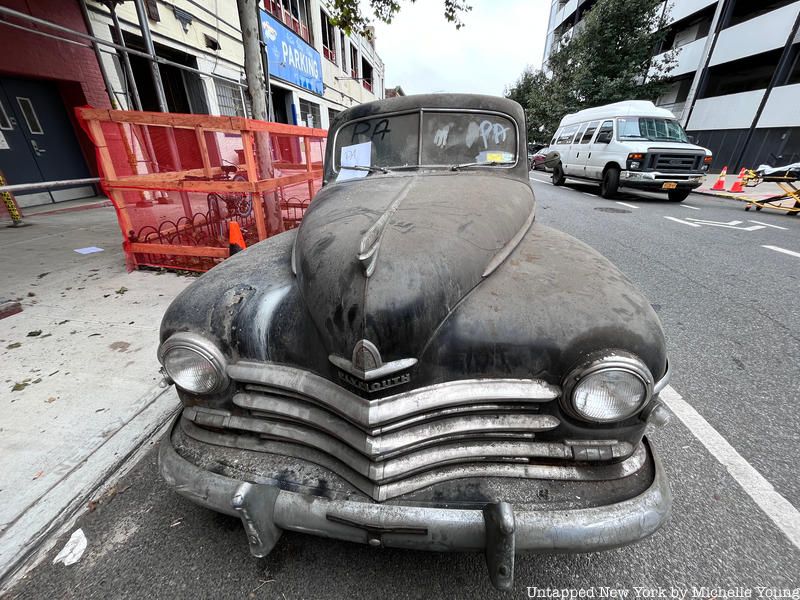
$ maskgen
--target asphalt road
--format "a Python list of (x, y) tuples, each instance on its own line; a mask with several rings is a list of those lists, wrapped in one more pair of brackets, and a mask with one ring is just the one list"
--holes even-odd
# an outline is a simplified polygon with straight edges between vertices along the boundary
[[(599, 198), (591, 186), (577, 184), (555, 189), (537, 172), (531, 176), (538, 203), (537, 220), (570, 233), (601, 251), (647, 294), (665, 325), (674, 373), (671, 386), (695, 410), (702, 426), (714, 429), (729, 444), (703, 445), (695, 434), (699, 423), (677, 418), (651, 435), (671, 479), (675, 502), (672, 520), (651, 538), (631, 547), (597, 554), (518, 556), (515, 591), (504, 595), (490, 588), (482, 555), (452, 555), (380, 549), (287, 533), (267, 559), (250, 558), (239, 521), (196, 507), (168, 490), (157, 475), (155, 453), (151, 451), (117, 487), (121, 491), (78, 520), (90, 543), (79, 564), (69, 567), (50, 564), (68, 533), (45, 560), (8, 594), (14, 598), (528, 598), (545, 589), (595, 589), (604, 586), (626, 590), (629, 598), (669, 597), (689, 589), (686, 598), (720, 596), (713, 588), (694, 596), (691, 587), (735, 588), (746, 598), (800, 597), (800, 551), (779, 526), (798, 526), (796, 509), (800, 504), (797, 458), (800, 445), (800, 257), (773, 248), (800, 253), (800, 219), (769, 212), (745, 212), (741, 204), (694, 194), (679, 205), (648, 194), (626, 194), (614, 201)], [(737, 468), (730, 468), (731, 447), (734, 451)]]

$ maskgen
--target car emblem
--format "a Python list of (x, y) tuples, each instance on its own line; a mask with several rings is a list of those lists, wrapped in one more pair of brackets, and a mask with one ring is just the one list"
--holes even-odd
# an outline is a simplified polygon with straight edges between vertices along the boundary
[(340, 369), (339, 376), (341, 380), (353, 387), (369, 392), (373, 392), (410, 382), (411, 378), (410, 373), (398, 374), (399, 372), (413, 367), (418, 361), (414, 358), (401, 359), (384, 363), (376, 345), (367, 340), (360, 340), (355, 345), (351, 360), (332, 354), (329, 357), (330, 362)]

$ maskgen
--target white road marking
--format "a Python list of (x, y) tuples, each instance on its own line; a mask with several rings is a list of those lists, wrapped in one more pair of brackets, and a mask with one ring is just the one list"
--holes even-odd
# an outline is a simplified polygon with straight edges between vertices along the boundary
[(800, 258), (800, 253), (775, 246), (769, 245), (762, 245), (762, 247), (778, 252), (783, 253), (795, 257)]
[(738, 227), (742, 225), (742, 221), (734, 220), (727, 222), (719, 222), (710, 220), (698, 219), (687, 217), (688, 220), (701, 225), (734, 229), (744, 231), (754, 231), (765, 228), (761, 225), (757, 225)]
[(686, 221), (685, 221), (681, 219), (669, 216), (664, 216), (665, 219), (668, 219), (678, 223), (684, 224), (693, 227), (701, 227), (701, 225), (700, 225)]
[(640, 208), (638, 206), (623, 202), (619, 201), (615, 201), (617, 204), (628, 207), (634, 209)]
[(782, 230), (787, 230), (787, 228), (785, 227), (773, 225), (754, 220), (750, 220), (749, 222), (754, 223), (768, 227), (777, 229)]
[(581, 192), (584, 194), (591, 197), (598, 197), (596, 196), (598, 195), (587, 192)]
[(800, 512), (788, 500), (778, 493), (768, 481), (736, 451), (734, 447), (718, 432), (688, 403), (669, 385), (660, 393), (660, 398), (691, 432), (726, 469), (733, 478), (771, 520), (786, 536), (795, 547), (800, 548)]
[(701, 210), (700, 208), (684, 204), (680, 204), (681, 207), (689, 209), (697, 210)]

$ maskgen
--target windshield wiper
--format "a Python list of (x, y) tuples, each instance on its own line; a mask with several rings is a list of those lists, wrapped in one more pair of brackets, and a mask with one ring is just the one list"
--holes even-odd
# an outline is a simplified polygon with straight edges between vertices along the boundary
[(364, 171), (371, 173), (379, 172), (383, 174), (389, 173), (389, 169), (382, 167), (375, 166), (355, 165), (340, 165), (340, 170), (344, 170), (346, 169)]
[(490, 161), (486, 162), (476, 162), (451, 165), (450, 170), (457, 171), (463, 168), (478, 166), (491, 166), (508, 165), (512, 165), (516, 163), (513, 161)]

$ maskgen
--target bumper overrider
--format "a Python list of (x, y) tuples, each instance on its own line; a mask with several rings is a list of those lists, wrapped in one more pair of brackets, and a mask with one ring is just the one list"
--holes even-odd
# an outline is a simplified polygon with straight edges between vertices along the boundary
[[(265, 557), (276, 544), (284, 529), (374, 546), (439, 551), (484, 551), (491, 581), (498, 589), (510, 589), (513, 583), (515, 552), (591, 552), (633, 543), (654, 533), (668, 518), (672, 502), (669, 486), (661, 463), (647, 440), (642, 441), (641, 452), (647, 456), (647, 481), (631, 496), (620, 498), (608, 493), (602, 494), (604, 502), (586, 507), (520, 508), (500, 498), (483, 503), (482, 507), (448, 508), (398, 500), (387, 502), (330, 497), (311, 490), (292, 491), (273, 480), (260, 480), (243, 472), (233, 474), (213, 466), (214, 444), (204, 444), (205, 460), (179, 452), (181, 429), (179, 417), (170, 435), (163, 440), (159, 454), (159, 468), (166, 482), (179, 493), (197, 504), (240, 518), (244, 526), (252, 555)], [(596, 485), (620, 488), (618, 479), (610, 482), (598, 481)], [(521, 483), (534, 491), (537, 481), (529, 481)], [(639, 474), (631, 474), (625, 478), (642, 478), (643, 466)], [(287, 456), (286, 462), (298, 460)]]

